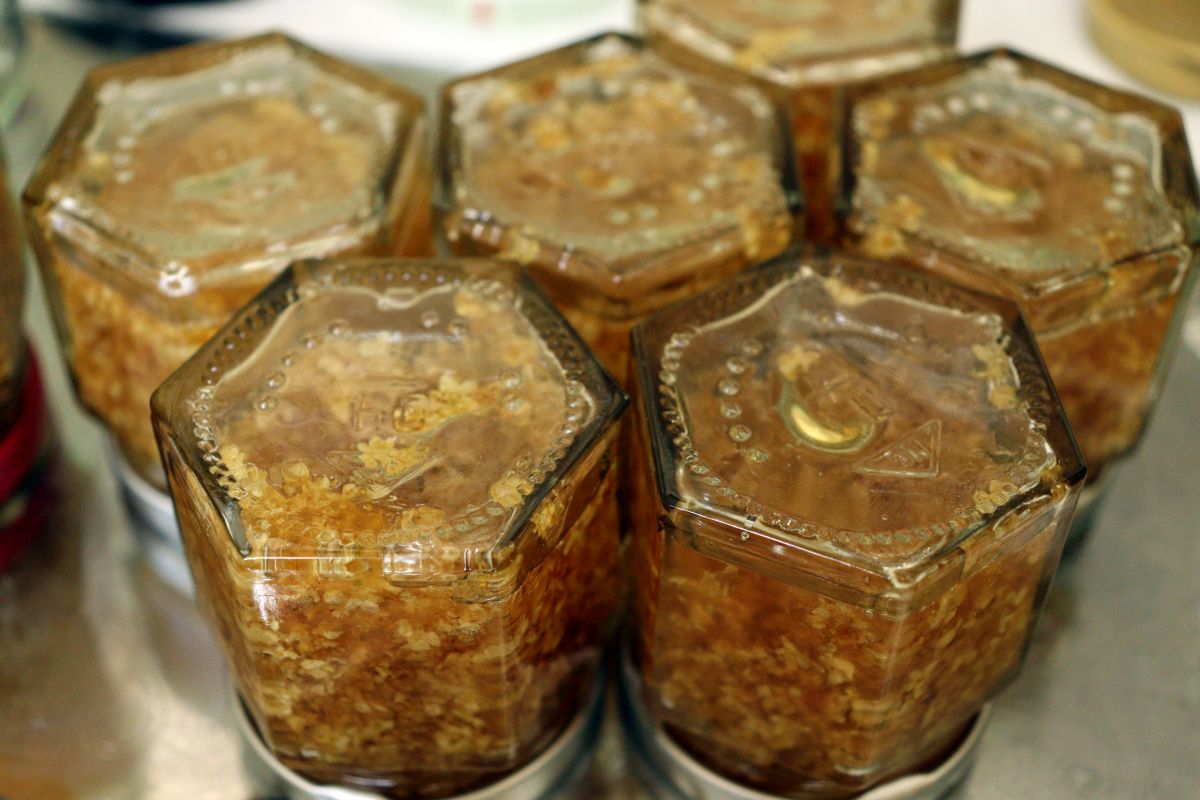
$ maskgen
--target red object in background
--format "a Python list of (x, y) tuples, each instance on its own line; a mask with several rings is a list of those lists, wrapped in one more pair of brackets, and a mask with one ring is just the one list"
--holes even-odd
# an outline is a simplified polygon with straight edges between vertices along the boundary
[(50, 481), (46, 480), (51, 457), (46, 402), (36, 357), (31, 350), (27, 353), (25, 381), (20, 401), (21, 408), (15, 422), (0, 441), (0, 573), (7, 570), (45, 527), (52, 504), (54, 491)]
[(494, 18), (496, 10), (495, 3), (490, 0), (480, 0), (471, 7), (471, 14), (472, 22), (478, 27), (489, 27)]

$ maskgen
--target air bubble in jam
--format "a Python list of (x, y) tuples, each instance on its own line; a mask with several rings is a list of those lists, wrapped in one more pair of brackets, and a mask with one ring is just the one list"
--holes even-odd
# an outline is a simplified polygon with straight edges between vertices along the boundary
[(751, 357), (755, 357), (761, 354), (763, 347), (762, 343), (756, 339), (746, 339), (741, 346), (741, 352), (746, 356)]
[(747, 427), (743, 425), (733, 425), (728, 430), (728, 435), (731, 440), (738, 443), (743, 443), (747, 441), (751, 438), (752, 434), (751, 430)]

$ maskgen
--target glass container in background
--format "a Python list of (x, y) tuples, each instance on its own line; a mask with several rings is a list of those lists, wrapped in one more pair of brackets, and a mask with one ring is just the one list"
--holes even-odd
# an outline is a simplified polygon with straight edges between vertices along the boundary
[(840, 168), (840, 137), (837, 127), (842, 88), (848, 83), (951, 56), (956, 43), (960, 0), (674, 0), (639, 0), (639, 25), (645, 36), (666, 56), (693, 68), (710, 69), (715, 65), (738, 69), (780, 90), (789, 107), (795, 147), (805, 192), (809, 238), (827, 240), (834, 231), (833, 204)]
[(441, 166), (444, 210), (440, 228), (451, 250), (461, 254), (500, 254), (526, 265), (613, 374), (624, 381), (628, 370), (628, 333), (639, 318), (785, 248), (791, 240), (799, 201), (785, 119), (765, 95), (731, 73), (723, 79), (691, 73), (669, 64), (636, 38), (607, 34), (552, 52), (451, 83), (444, 91)]
[(1017, 53), (1000, 49), (873, 82), (851, 92), (846, 126), (848, 174), (843, 198), (844, 234), (847, 244), (875, 257), (899, 259), (1019, 302), (1032, 328), (1089, 467), (1088, 487), (1081, 502), (1081, 532), (1106, 477), (1137, 445), (1159, 393), (1191, 287), (1200, 228), (1196, 179), (1179, 112), (1146, 98), (1107, 88)]
[(51, 436), (44, 392), (36, 358), (26, 342), (23, 326), (23, 307), (25, 298), (24, 261), (24, 242), (18, 217), (9, 190), (3, 152), (0, 146), (0, 574), (8, 569), (44, 529), (54, 494), (49, 468), (52, 458)]
[(23, 308), (25, 296), (24, 247), (20, 223), (10, 194), (3, 154), (0, 151), (0, 438), (4, 437), (20, 412), (22, 387), (26, 370), (26, 345), (23, 327)]
[(8, 126), (27, 95), (29, 87), (28, 66), (28, 35), (24, 18), (21, 14), (18, 0), (0, 0), (0, 125)]
[(397, 85), (276, 34), (237, 41), (195, 45), (99, 68), (91, 72), (25, 191), (26, 216), (80, 401), (111, 431), (127, 464), (146, 482), (160, 488), (164, 485), (149, 418), (148, 400), (153, 389), (286, 264), (299, 258), (341, 254), (421, 254), (429, 250), (429, 174), (426, 164), (426, 122), (421, 100)]
[(1088, 0), (1089, 26), (1094, 40), (1109, 58), (1138, 79), (1165, 92), (1200, 101), (1200, 6), (1192, 0)]
[(1061, 551), (1085, 470), (1030, 334), (1014, 305), (896, 265), (791, 253), (654, 316), (633, 332), (639, 392), (632, 494), (635, 653), (647, 709), (683, 749), (708, 768), (762, 792), (789, 797), (847, 797), (943, 758), (957, 747), (983, 706), (1019, 670)]
[(613, 442), (625, 396), (561, 317), (520, 271), (497, 262), (465, 260), (304, 261), (289, 269), (228, 323), (156, 392), (151, 405), (200, 603), (221, 639), (242, 698), (267, 746), (285, 767), (317, 782), (356, 786), (394, 795), (442, 797), (495, 781), (533, 759), (555, 740), (584, 704), (617, 601), (618, 555)]

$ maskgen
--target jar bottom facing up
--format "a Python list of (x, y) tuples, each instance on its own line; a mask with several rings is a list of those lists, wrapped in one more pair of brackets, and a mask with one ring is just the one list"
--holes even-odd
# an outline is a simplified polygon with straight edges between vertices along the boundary
[[(588, 700), (555, 741), (527, 765), (488, 786), (450, 797), (445, 800), (567, 800), (578, 795), (587, 776), (603, 720), (607, 682), (602, 668), (598, 669), (593, 681), (593, 688)], [(231, 684), (229, 690), (236, 724), (256, 774), (267, 776), (287, 800), (384, 800), (385, 796), (363, 790), (315, 783), (303, 777), (280, 762), (265, 744), (236, 690)]]
[(145, 480), (124, 457), (115, 440), (109, 437), (108, 441), (109, 459), (113, 466), (132, 528), (138, 540), (141, 555), (156, 574), (174, 589), (187, 596), (194, 596), (194, 588), (183, 547), (181, 535), (170, 495)]
[[(641, 682), (632, 658), (632, 650), (627, 640), (622, 648), (619, 693), (620, 720), (626, 747), (628, 763), (651, 800), (785, 800), (734, 782), (703, 765), (675, 743), (665, 728), (651, 717), (642, 699)], [(974, 765), (980, 738), (990, 715), (991, 703), (984, 707), (970, 725), (961, 742), (945, 759), (921, 772), (906, 775), (876, 786), (857, 796), (855, 800), (939, 800), (966, 779)]]

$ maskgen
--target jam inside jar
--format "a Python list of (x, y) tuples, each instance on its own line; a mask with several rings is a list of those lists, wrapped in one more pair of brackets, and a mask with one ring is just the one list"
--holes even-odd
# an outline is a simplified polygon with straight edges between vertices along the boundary
[(634, 332), (639, 388), (633, 543), (635, 652), (647, 707), (677, 742), (710, 768), (755, 788), (788, 797), (847, 797), (922, 765), (953, 747), (986, 701), (1018, 671), (1063, 544), (1084, 470), (1035, 348), (1014, 306), (899, 267), (843, 257), (789, 254), (653, 317)]
[(844, 187), (843, 235), (846, 245), (876, 257), (900, 260), (1017, 301), (1032, 327), (1089, 468), (1088, 484), (1098, 485), (1137, 445), (1156, 401), (1195, 271), (1199, 197), (1179, 113), (1151, 100), (1106, 88), (1014, 52), (999, 50), (864, 85), (853, 92), (847, 108), (847, 152), (854, 176)]
[(671, 60), (698, 69), (736, 69), (759, 80), (787, 99), (796, 154), (807, 202), (808, 238), (824, 242), (834, 234), (834, 204), (841, 162), (838, 122), (844, 87), (854, 82), (948, 58), (954, 52), (960, 7), (959, 0), (640, 0), (639, 22), (644, 35)]
[(239, 313), (153, 396), (155, 423), (199, 597), (221, 639), (243, 699), (268, 747), (287, 766), (317, 781), (366, 787), (400, 797), (449, 795), (491, 782), (525, 764), (552, 741), (584, 703), (617, 600), (618, 552), (612, 442), (625, 397), (557, 313), (522, 275), (491, 261), (397, 261), (300, 262)]
[(613, 373), (623, 381), (628, 374), (628, 331), (647, 313), (689, 295), (745, 267), (779, 253), (791, 241), (799, 200), (784, 119), (769, 98), (736, 75), (704, 76), (673, 66), (636, 38), (608, 34), (450, 84), (445, 91), (441, 167), (446, 206), (441, 229), (451, 249), (461, 253), (502, 254), (527, 266)]
[(109, 429), (124, 459), (143, 478), (161, 489), (165, 485), (147, 411), (151, 392), (232, 314), (293, 260), (334, 255), (428, 254), (431, 176), (425, 163), (426, 127), (422, 100), (396, 85), (276, 34), (247, 39), (190, 46), (97, 68), (86, 80), (24, 194), (30, 232), (80, 401)]

